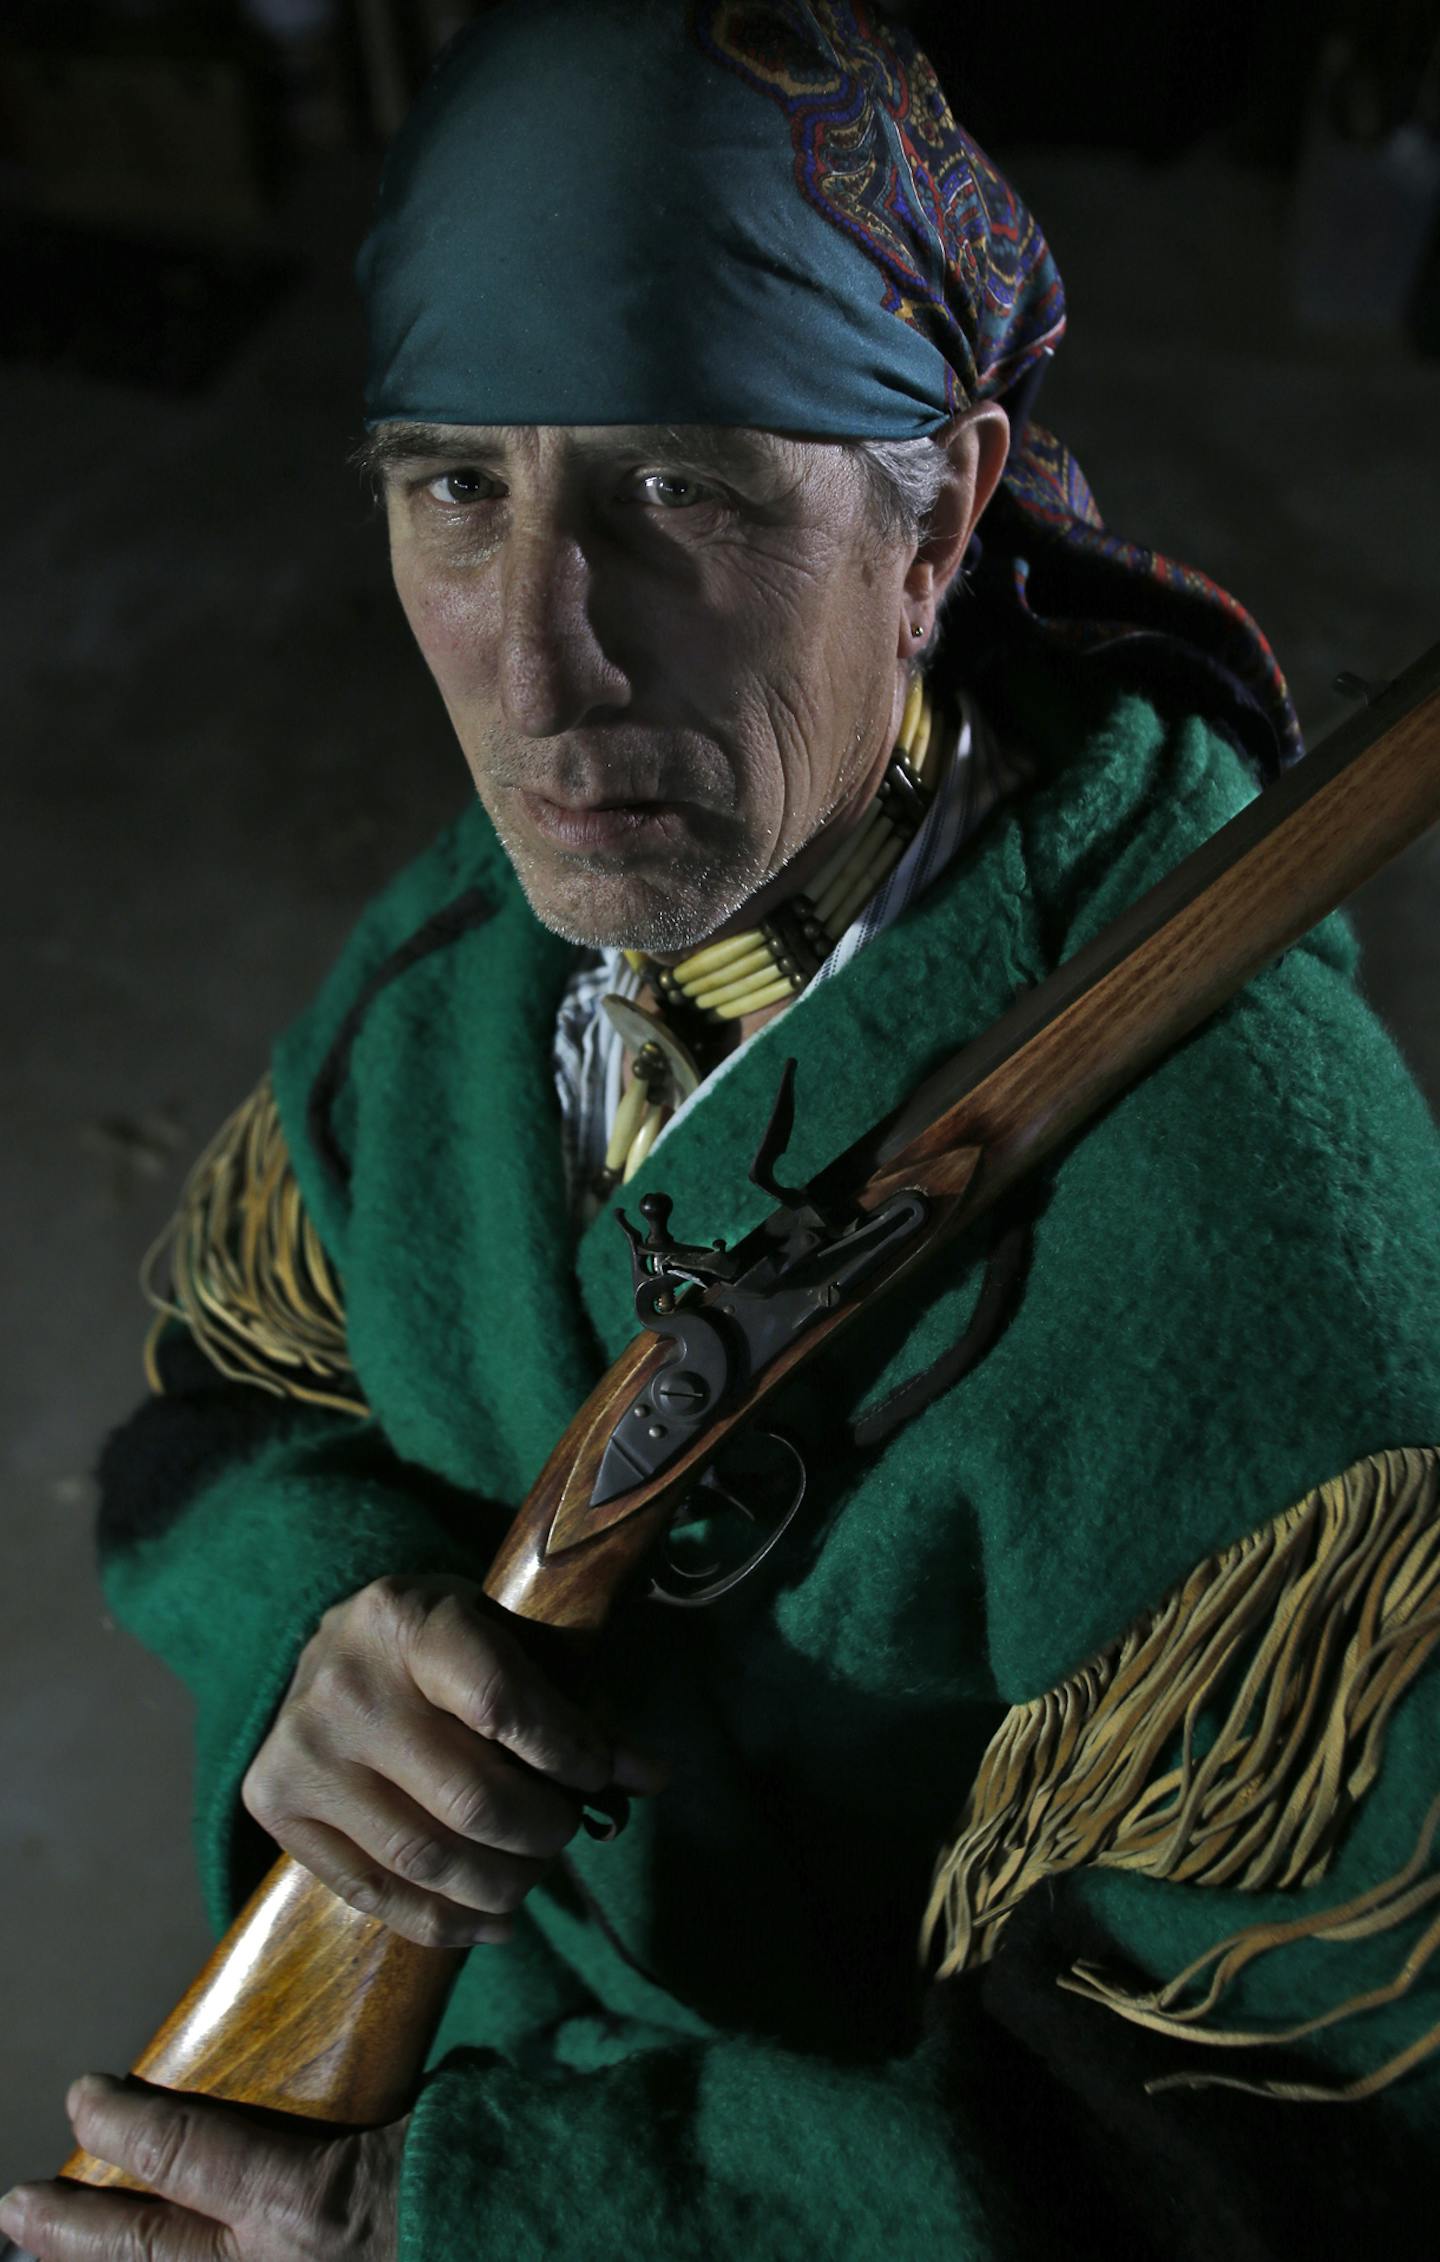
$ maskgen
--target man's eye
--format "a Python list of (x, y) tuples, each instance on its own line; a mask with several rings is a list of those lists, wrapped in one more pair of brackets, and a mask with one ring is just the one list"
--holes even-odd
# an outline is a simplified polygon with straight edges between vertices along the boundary
[(636, 475), (636, 484), (645, 499), (663, 509), (692, 507), (698, 503), (716, 500), (716, 491), (685, 475), (654, 471)]
[(466, 505), (486, 498), (492, 489), (485, 475), (474, 469), (462, 468), (438, 476), (427, 483), (426, 492), (434, 501), (453, 506)]

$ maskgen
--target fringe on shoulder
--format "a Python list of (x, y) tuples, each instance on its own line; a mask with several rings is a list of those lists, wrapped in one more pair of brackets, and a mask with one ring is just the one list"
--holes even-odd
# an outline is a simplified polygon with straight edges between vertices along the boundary
[[(924, 1953), (938, 1945), (941, 1977), (988, 1961), (1016, 1904), (1039, 1882), (1093, 1864), (1191, 1884), (1260, 1889), (1309, 1886), (1323, 1876), (1351, 1811), (1376, 1779), (1388, 1717), (1440, 1639), (1440, 1449), (1393, 1449), (1362, 1460), (1264, 1527), (1201, 1565), (1116, 1643), (1052, 1690), (1009, 1711), (983, 1759), (954, 1842), (941, 1855), (922, 1931)], [(1159, 1989), (1131, 1990), (1083, 1964), (1059, 1982), (1131, 2021), (1190, 2042), (1237, 2048), (1291, 2042), (1405, 1994), (1440, 1946), (1440, 1873), (1426, 1871), (1440, 1813), (1437, 1795), (1411, 1858), (1398, 1873), (1338, 1907), (1233, 1933)], [(1393, 1929), (1432, 1910), (1391, 1980), (1282, 2031), (1237, 2030), (1206, 2022), (1239, 1975), (1254, 1959), (1302, 1939), (1352, 1941)], [(1439, 2024), (1379, 2068), (1341, 2088), (1183, 2071), (1148, 2088), (1225, 2086), (1288, 2099), (1351, 2101), (1374, 2094), (1440, 2047)]]
[(182, 1321), (221, 1374), (281, 1396), (365, 1418), (369, 1412), (350, 1363), (342, 1291), (304, 1206), (268, 1074), (218, 1133), (190, 1173), (176, 1215), (149, 1253), (142, 1269), (142, 1286), (158, 1314), (146, 1345), (146, 1373), (153, 1390), (163, 1391), (155, 1360), (159, 1336), (168, 1321)]

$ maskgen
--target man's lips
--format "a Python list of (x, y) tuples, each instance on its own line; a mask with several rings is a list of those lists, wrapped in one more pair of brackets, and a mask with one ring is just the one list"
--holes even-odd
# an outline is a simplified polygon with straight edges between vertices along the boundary
[(597, 849), (660, 840), (674, 833), (674, 819), (682, 805), (672, 800), (618, 800), (565, 802), (522, 789), (519, 796), (527, 817), (536, 830), (559, 846), (574, 850)]

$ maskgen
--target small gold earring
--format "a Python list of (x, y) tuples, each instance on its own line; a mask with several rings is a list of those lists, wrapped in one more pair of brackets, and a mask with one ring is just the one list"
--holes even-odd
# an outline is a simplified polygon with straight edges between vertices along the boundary
[(913, 638), (923, 638), (925, 630), (922, 624), (912, 622), (910, 632)]

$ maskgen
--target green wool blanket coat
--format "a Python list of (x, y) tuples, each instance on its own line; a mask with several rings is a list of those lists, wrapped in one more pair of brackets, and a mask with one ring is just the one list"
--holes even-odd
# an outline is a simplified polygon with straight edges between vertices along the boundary
[[(1369, 2160), (1434, 2114), (1440, 2059), (1423, 2061), (1374, 2100), (1341, 2105), (1145, 2088), (1149, 2078), (1240, 2069), (1204, 2030), (1250, 2032), (1249, 2076), (1338, 2087), (1392, 2058), (1440, 2019), (1435, 1979), (1281, 2047), (1263, 2041), (1392, 1978), (1427, 1919), (1341, 1942), (1302, 1936), (1250, 1961), (1194, 2032), (1156, 2032), (1059, 1984), (1088, 1952), (1133, 2002), (1237, 1930), (1315, 1913), (1394, 1876), (1411, 1857), (1440, 1773), (1440, 1671), (1422, 1656), (1389, 1717), (1373, 1782), (1347, 1801), (1325, 1871), (1263, 1885), (1063, 1855), (970, 1969), (935, 1981), (917, 1953), (931, 1877), (996, 1732), (1139, 1624), (1179, 1584), (1364, 1457), (1440, 1441), (1440, 1141), (1404, 1065), (1357, 990), (1351, 930), (1331, 918), (1103, 1116), (1045, 1172), (1020, 1309), (981, 1365), (868, 1455), (845, 1450), (845, 1425), (957, 1340), (977, 1299), (982, 1248), (965, 1248), (839, 1346), (785, 1408), (817, 1466), (813, 1521), (772, 1569), (709, 1613), (627, 1607), (604, 1655), (604, 1701), (674, 1772), (615, 1843), (576, 1842), (569, 1865), (530, 1897), (513, 1944), (469, 1954), (433, 2053), (404, 2154), (401, 2255), (996, 2257), (1183, 2250), (1205, 2148), (1218, 2158), (1201, 2252), (1284, 2253), (1301, 2198), (1266, 2183), (1271, 2148), (1362, 2144)], [(478, 807), (396, 880), (365, 917), (325, 990), (275, 1052), (274, 1089), (305, 1203), (344, 1286), (350, 1356), (370, 1418), (302, 1408), (204, 1481), (168, 1529), (111, 1549), (103, 1573), (113, 1610), (186, 1679), (198, 1700), (198, 1843), (208, 1906), (221, 1926), (268, 1852), (238, 1806), (238, 1784), (322, 1610), (385, 1571), (482, 1573), (499, 1535), (574, 1410), (634, 1330), (626, 1251), (608, 1212), (574, 1240), (549, 1063), (556, 1007), (576, 953), (537, 926)], [(768, 1206), (745, 1175), (787, 1054), (798, 1060), (798, 1122), (786, 1175), (817, 1169), (1233, 813), (1254, 790), (1226, 742), (1129, 696), (1089, 717), (1058, 699), (1027, 717), (1040, 768), (903, 919), (761, 1035), (673, 1129), (626, 1196), (664, 1187), (682, 1239), (742, 1236)], [(1025, 1795), (986, 1794), (1013, 1855), (1041, 1825), (1034, 1769)], [(1280, 1737), (1324, 1742), (1326, 1710)], [(1217, 1733), (1197, 1698), (1193, 1749)]]

